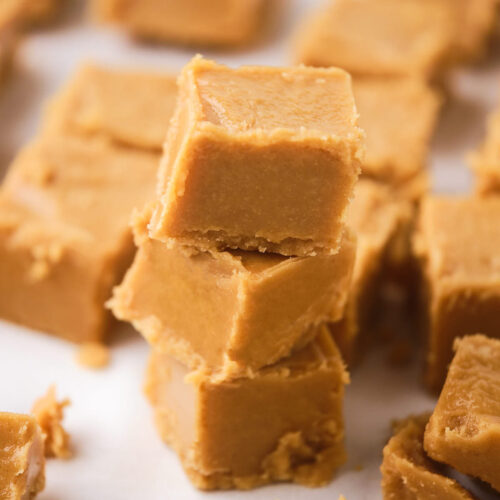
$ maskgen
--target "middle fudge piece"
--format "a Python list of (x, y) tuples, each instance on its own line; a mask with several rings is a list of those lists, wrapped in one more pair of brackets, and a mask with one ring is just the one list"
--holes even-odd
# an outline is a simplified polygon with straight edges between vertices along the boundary
[(346, 301), (355, 255), (355, 242), (351, 234), (345, 233), (339, 254), (308, 257), (285, 257), (280, 255), (238, 251), (228, 252), (201, 252), (174, 244), (168, 247), (161, 242), (149, 238), (147, 234), (148, 209), (136, 220), (135, 231), (139, 251), (121, 286), (115, 289), (111, 306), (118, 319), (130, 321), (156, 349), (173, 355), (191, 368), (198, 368), (224, 378), (248, 374), (285, 356), (297, 345), (304, 345), (314, 334), (313, 326), (325, 321), (340, 319)]
[(151, 237), (170, 243), (174, 240), (203, 249), (228, 248), (266, 251), (289, 255), (335, 254), (339, 248), (346, 208), (360, 170), (360, 144), (363, 134), (357, 126), (357, 117), (349, 74), (337, 69), (244, 67), (234, 70), (197, 57), (182, 71), (179, 83), (179, 100), (167, 139), (166, 150), (160, 171), (159, 188), (160, 195), (150, 227)]

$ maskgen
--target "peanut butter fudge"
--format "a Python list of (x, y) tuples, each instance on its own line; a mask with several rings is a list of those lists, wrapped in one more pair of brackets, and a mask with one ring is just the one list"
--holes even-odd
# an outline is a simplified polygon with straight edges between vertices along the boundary
[(103, 337), (109, 318), (104, 306), (113, 286), (118, 282), (132, 258), (134, 250), (129, 223), (130, 214), (134, 208), (140, 207), (153, 196), (158, 155), (152, 153), (114, 146), (107, 141), (98, 139), (83, 139), (69, 135), (38, 140), (28, 146), (21, 152), (9, 171), (0, 196), (0, 317), (77, 342), (99, 340)]
[(45, 466), (43, 442), (39, 426), (33, 417), (26, 415), (0, 412), (0, 498), (7, 500), (28, 500), (34, 498), (45, 487)]
[(450, 48), (454, 27), (454, 17), (449, 5), (437, 0), (337, 0), (327, 3), (326, 7), (315, 13), (303, 27), (297, 40), (296, 55), (298, 61), (311, 66), (338, 66), (348, 71), (354, 76), (388, 76), (417, 75), (424, 78), (433, 77), (438, 71)]
[(473, 500), (473, 496), (456, 481), (444, 475), (441, 467), (427, 456), (423, 448), (424, 431), (428, 420), (428, 414), (416, 417), (410, 417), (396, 426), (395, 433), (383, 450), (383, 462), (381, 467), (383, 496), (384, 500)]
[(428, 198), (423, 202), (414, 243), (415, 252), (420, 261), (424, 288), (423, 293), (425, 313), (428, 317), (426, 382), (430, 389), (440, 390), (445, 379), (447, 367), (452, 358), (452, 346), (455, 338), (480, 331), (492, 337), (499, 337), (500, 293), (500, 261), (498, 254), (500, 243), (500, 200), (494, 197), (481, 199), (442, 196)]
[(171, 354), (191, 368), (208, 372), (216, 378), (225, 378), (246, 375), (287, 355), (297, 344), (303, 345), (313, 337), (314, 326), (324, 321), (338, 320), (342, 315), (347, 298), (355, 255), (355, 239), (346, 232), (339, 254), (310, 257), (285, 257), (281, 255), (239, 251), (210, 253), (184, 248), (176, 243), (169, 247), (161, 242), (148, 238), (147, 231), (150, 211), (146, 210), (143, 215), (136, 218), (135, 231), (139, 251), (123, 282), (114, 292), (114, 296), (110, 304), (116, 317), (131, 322), (157, 350)]
[(262, 23), (267, 0), (125, 0), (93, 0), (95, 16), (102, 21), (114, 23), (123, 27), (134, 35), (143, 38), (183, 44), (230, 46), (247, 44), (256, 36)]
[(335, 471), (345, 460), (342, 408), (344, 385), (349, 381), (339, 354), (326, 330), (322, 328), (314, 341), (290, 357), (256, 373), (254, 377), (216, 383), (198, 373), (189, 372), (186, 367), (167, 355), (153, 351), (147, 376), (146, 392), (154, 409), (157, 427), (162, 437), (178, 454), (189, 477), (197, 487), (206, 490), (235, 488), (248, 489), (275, 481), (292, 481), (309, 486), (321, 486), (330, 481)]
[(170, 243), (174, 238), (180, 243), (204, 249), (233, 248), (274, 252), (286, 255), (334, 254), (339, 250), (345, 212), (360, 169), (360, 141), (363, 134), (356, 124), (357, 118), (349, 75), (339, 69), (244, 67), (235, 70), (204, 60), (198, 56), (184, 68), (179, 81), (179, 102), (168, 135), (166, 149), (160, 170), (158, 191), (160, 195), (150, 227), (151, 237)]
[(176, 77), (166, 74), (113, 70), (91, 64), (84, 65), (65, 87), (52, 101), (48, 109), (42, 132), (48, 134), (74, 133), (90, 137), (96, 135), (104, 136), (123, 145), (161, 151), (171, 117), (175, 107), (177, 95)]
[(480, 335), (473, 335), (455, 341), (456, 354), (450, 367), (447, 378), (436, 407), (426, 428), (424, 440), (425, 451), (434, 459), (447, 464), (461, 472), (481, 479), (500, 492), (500, 341)]

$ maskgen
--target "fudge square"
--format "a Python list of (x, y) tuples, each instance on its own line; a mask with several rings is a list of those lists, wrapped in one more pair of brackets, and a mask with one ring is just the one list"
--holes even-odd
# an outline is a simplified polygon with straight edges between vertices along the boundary
[(154, 150), (160, 153), (166, 136), (169, 120), (173, 114), (177, 97), (177, 88), (176, 77), (166, 74), (125, 70), (108, 69), (94, 64), (86, 64), (79, 69), (75, 75), (52, 100), (45, 115), (42, 130), (43, 135), (58, 135), (71, 133), (89, 137), (100, 135), (123, 145)]
[(36, 329), (49, 332), (75, 342), (103, 339), (110, 316), (104, 306), (114, 285), (118, 283), (133, 257), (134, 247), (129, 222), (132, 210), (142, 206), (153, 196), (158, 155), (129, 148), (119, 148), (104, 140), (81, 139), (75, 136), (62, 136), (38, 140), (27, 146), (18, 156), (9, 171), (0, 195), (0, 317)]
[(338, 254), (309, 257), (285, 257), (280, 255), (241, 251), (201, 252), (174, 244), (168, 248), (164, 243), (149, 238), (147, 232), (150, 210), (146, 209), (143, 214), (135, 218), (135, 237), (139, 248), (134, 262), (121, 285), (114, 290), (113, 298), (109, 304), (117, 318), (131, 322), (156, 350), (169, 353), (191, 368), (207, 372), (216, 378), (230, 378), (246, 375), (289, 354), (291, 350), (311, 339), (317, 324), (338, 319), (342, 316), (348, 293), (355, 255), (355, 239), (347, 231)]
[(445, 476), (440, 465), (429, 458), (424, 451), (423, 444), (425, 428), (430, 416), (426, 414), (419, 416), (409, 417), (395, 426), (395, 433), (383, 450), (383, 462), (381, 467), (383, 500), (401, 500), (405, 499), (420, 500), (474, 500), (473, 496), (456, 481)]
[(203, 249), (226, 248), (267, 251), (288, 255), (332, 254), (338, 252), (347, 205), (359, 173), (362, 132), (356, 125), (357, 115), (348, 74), (339, 69), (244, 67), (234, 70), (203, 59), (197, 55), (182, 71), (179, 81), (179, 102), (169, 132), (164, 156), (160, 169), (158, 191), (160, 195), (151, 223), (150, 235), (154, 238), (168, 242), (175, 238), (178, 242)]
[(207, 490), (236, 488), (247, 489), (277, 481), (292, 481), (309, 486), (321, 486), (330, 481), (336, 469), (345, 461), (344, 428), (342, 413), (344, 386), (349, 381), (339, 353), (325, 327), (320, 327), (319, 333), (313, 341), (290, 357), (256, 373), (254, 377), (216, 383), (198, 373), (189, 372), (186, 367), (167, 355), (153, 351), (150, 359), (145, 390), (154, 410), (157, 427), (161, 436), (178, 454), (188, 475), (196, 487)]
[(32, 499), (45, 488), (45, 470), (44, 445), (41, 431), (34, 417), (28, 415), (0, 412), (0, 498), (8, 500), (25, 499)]
[(426, 452), (434, 459), (447, 464), (461, 472), (481, 479), (500, 492), (500, 340), (488, 338), (483, 335), (474, 335), (455, 340), (456, 354), (450, 367), (446, 381), (433, 414), (425, 431), (424, 444)]
[(419, 259), (423, 277), (423, 301), (428, 324), (427, 341), (427, 367), (425, 375), (427, 384), (431, 390), (440, 390), (445, 379), (447, 367), (452, 358), (452, 346), (455, 338), (479, 332), (495, 337), (500, 337), (500, 260), (499, 256), (500, 234), (500, 200), (494, 197), (482, 199), (441, 196), (428, 198), (423, 202), (414, 243), (415, 253)]

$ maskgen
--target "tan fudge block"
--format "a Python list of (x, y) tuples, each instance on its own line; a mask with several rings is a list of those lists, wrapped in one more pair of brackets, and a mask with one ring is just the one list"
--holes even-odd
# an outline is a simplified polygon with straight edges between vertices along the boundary
[(312, 338), (314, 331), (312, 327), (322, 322), (341, 318), (346, 301), (355, 257), (355, 240), (348, 232), (344, 238), (341, 249), (337, 255), (324, 255), (312, 257), (284, 257), (279, 255), (254, 252), (199, 252), (185, 249), (176, 244), (170, 247), (147, 237), (148, 211), (136, 221), (135, 232), (139, 249), (134, 263), (120, 286), (116, 288), (110, 304), (115, 315), (120, 319), (132, 322), (156, 350), (171, 354), (191, 368), (208, 372), (216, 378), (225, 378), (246, 375), (287, 355), (298, 345), (303, 345)]
[(415, 252), (420, 261), (424, 285), (424, 309), (428, 318), (426, 383), (432, 390), (439, 390), (444, 382), (448, 365), (452, 358), (452, 346), (455, 338), (480, 331), (492, 337), (499, 337), (500, 293), (500, 260), (497, 255), (500, 242), (500, 199), (475, 199), (474, 198), (444, 197), (429, 197), (423, 202), (415, 242)]
[(274, 252), (286, 255), (308, 255), (337, 252), (342, 234), (344, 214), (360, 169), (359, 154), (362, 133), (356, 124), (357, 117), (349, 75), (338, 69), (244, 67), (234, 70), (196, 57), (184, 69), (179, 80), (179, 102), (169, 132), (160, 174), (158, 191), (161, 196), (151, 223), (151, 237), (169, 242), (174, 238), (181, 243), (207, 249), (226, 247)]
[(88, 136), (100, 135), (124, 145), (161, 151), (166, 135), (169, 121), (173, 113), (177, 97), (176, 77), (166, 74), (113, 70), (95, 65), (89, 64), (82, 67), (51, 102), (46, 114), (42, 133), (56, 135), (72, 133)]
[(14, 162), (3, 185), (0, 208), (0, 317), (29, 327), (46, 331), (76, 342), (101, 339), (109, 316), (104, 307), (104, 302), (130, 262), (134, 251), (129, 222), (132, 209), (141, 207), (153, 195), (157, 162), (157, 154), (116, 147), (105, 141), (80, 139), (76, 137), (64, 136), (35, 142), (25, 148)]
[(339, 0), (327, 3), (326, 7), (315, 13), (306, 23), (299, 34), (296, 46), (296, 57), (299, 62), (314, 66), (339, 66), (355, 76), (390, 76), (415, 75), (425, 78), (433, 77), (439, 69), (450, 48), (454, 25), (453, 15), (447, 4), (437, 0)]
[[(417, 78), (356, 78), (353, 82), (353, 90), (358, 111), (360, 115), (359, 124), (366, 134), (366, 153), (362, 168), (362, 175), (387, 183), (396, 189), (404, 190), (406, 185), (425, 172), (431, 139), (436, 124), (441, 101), (439, 94), (423, 81)], [(408, 126), (401, 126), (404, 122)]]
[(0, 499), (13, 500), (32, 499), (45, 488), (45, 472), (44, 447), (41, 432), (34, 418), (27, 415), (0, 412)]
[(349, 381), (339, 354), (326, 330), (322, 329), (316, 339), (298, 352), (277, 364), (257, 372), (254, 377), (216, 383), (197, 373), (189, 373), (185, 367), (167, 355), (153, 352), (149, 366), (146, 385), (146, 392), (155, 411), (156, 423), (161, 436), (179, 455), (190, 478), (197, 487), (203, 489), (248, 489), (276, 481), (292, 481), (309, 486), (320, 486), (330, 481), (337, 467), (345, 461), (343, 420), (342, 411), (344, 384)]
[(349, 228), (357, 235), (357, 248), (353, 276), (344, 317), (337, 322), (330, 325), (331, 332), (346, 362), (351, 363), (355, 360), (357, 354), (359, 337), (367, 327), (372, 326), (371, 322), (373, 309), (377, 295), (377, 287), (388, 251), (395, 240), (410, 222), (412, 218), (413, 210), (410, 202), (396, 198), (392, 192), (387, 186), (368, 179), (361, 179), (356, 186), (354, 199), (349, 208), (347, 221)]
[(500, 341), (480, 335), (466, 337), (455, 342), (456, 353), (449, 370), (448, 376), (433, 414), (426, 429), (424, 441), (425, 450), (434, 459), (450, 465), (461, 472), (481, 479), (500, 492)]
[(97, 18), (103, 21), (111, 22), (122, 26), (133, 34), (139, 37), (183, 44), (214, 45), (241, 45), (249, 42), (256, 36), (263, 21), (266, 0), (186, 0), (93, 0), (93, 7)]
[(473, 500), (473, 496), (456, 481), (444, 475), (441, 467), (435, 462), (428, 458), (423, 448), (424, 431), (428, 420), (428, 414), (416, 417), (411, 417), (397, 425), (393, 436), (383, 450), (383, 462), (381, 467), (382, 477), (382, 488), (384, 500)]

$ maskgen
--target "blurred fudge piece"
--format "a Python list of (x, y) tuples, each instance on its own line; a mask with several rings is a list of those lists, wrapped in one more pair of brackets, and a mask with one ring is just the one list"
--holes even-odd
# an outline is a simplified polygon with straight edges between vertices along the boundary
[(66, 0), (18, 0), (18, 3), (23, 4), (23, 12), (22, 17), (24, 24), (30, 27), (46, 24), (52, 22), (57, 17), (63, 6)]
[(199, 373), (190, 373), (186, 367), (167, 355), (153, 351), (150, 360), (145, 390), (154, 410), (157, 427), (161, 436), (178, 454), (189, 477), (196, 487), (206, 490), (238, 488), (249, 489), (275, 481), (291, 481), (309, 486), (323, 486), (331, 480), (336, 469), (345, 461), (344, 428), (342, 413), (344, 386), (349, 380), (337, 349), (326, 330), (322, 326), (315, 339), (301, 350), (277, 364), (258, 371), (254, 377), (216, 383)]
[(424, 440), (425, 451), (434, 459), (447, 464), (461, 472), (481, 479), (500, 492), (500, 341), (480, 335), (473, 335), (455, 341), (456, 354), (451, 364), (446, 381), (433, 414), (426, 429)]
[(218, 379), (247, 375), (290, 354), (293, 349), (311, 340), (318, 323), (337, 320), (342, 316), (348, 294), (356, 250), (355, 238), (349, 233), (345, 234), (339, 254), (310, 257), (285, 257), (281, 255), (239, 251), (210, 253), (184, 248), (176, 243), (169, 247), (163, 243), (149, 238), (147, 233), (150, 211), (146, 210), (142, 216), (136, 218), (135, 233), (138, 253), (122, 284), (114, 290), (114, 295), (109, 304), (117, 318), (131, 322), (157, 350), (174, 356), (190, 368), (206, 372)]
[(427, 456), (423, 448), (424, 430), (429, 418), (428, 414), (415, 417), (411, 417), (397, 424), (393, 436), (383, 450), (383, 462), (381, 467), (383, 500), (474, 500), (472, 495), (453, 479), (446, 477), (443, 473), (442, 467)]
[(0, 498), (8, 500), (19, 500), (35, 498), (38, 493), (44, 489), (45, 483), (45, 465), (43, 440), (40, 429), (34, 417), (26, 415), (0, 412)]
[(0, 5), (0, 84), (3, 82), (9, 72), (16, 45), (18, 40), (19, 25), (22, 12), (21, 7), (18, 0), (3, 0)]
[(423, 280), (423, 300), (424, 312), (427, 317), (427, 347), (425, 380), (429, 388), (436, 391), (440, 390), (445, 379), (448, 365), (452, 358), (452, 346), (455, 338), (479, 332), (495, 337), (500, 337), (500, 260), (498, 252), (500, 245), (500, 198), (470, 198), (435, 196), (427, 199), (423, 202), (414, 241), (414, 250), (420, 262)]
[(357, 126), (357, 116), (349, 75), (339, 69), (248, 67), (230, 69), (197, 56), (184, 69), (179, 80), (179, 101), (171, 126), (160, 171), (158, 191), (160, 195), (150, 226), (151, 237), (171, 244), (173, 240), (205, 250), (231, 248), (266, 251), (289, 255), (333, 254), (338, 251), (342, 234), (344, 215), (359, 173), (362, 132)]

